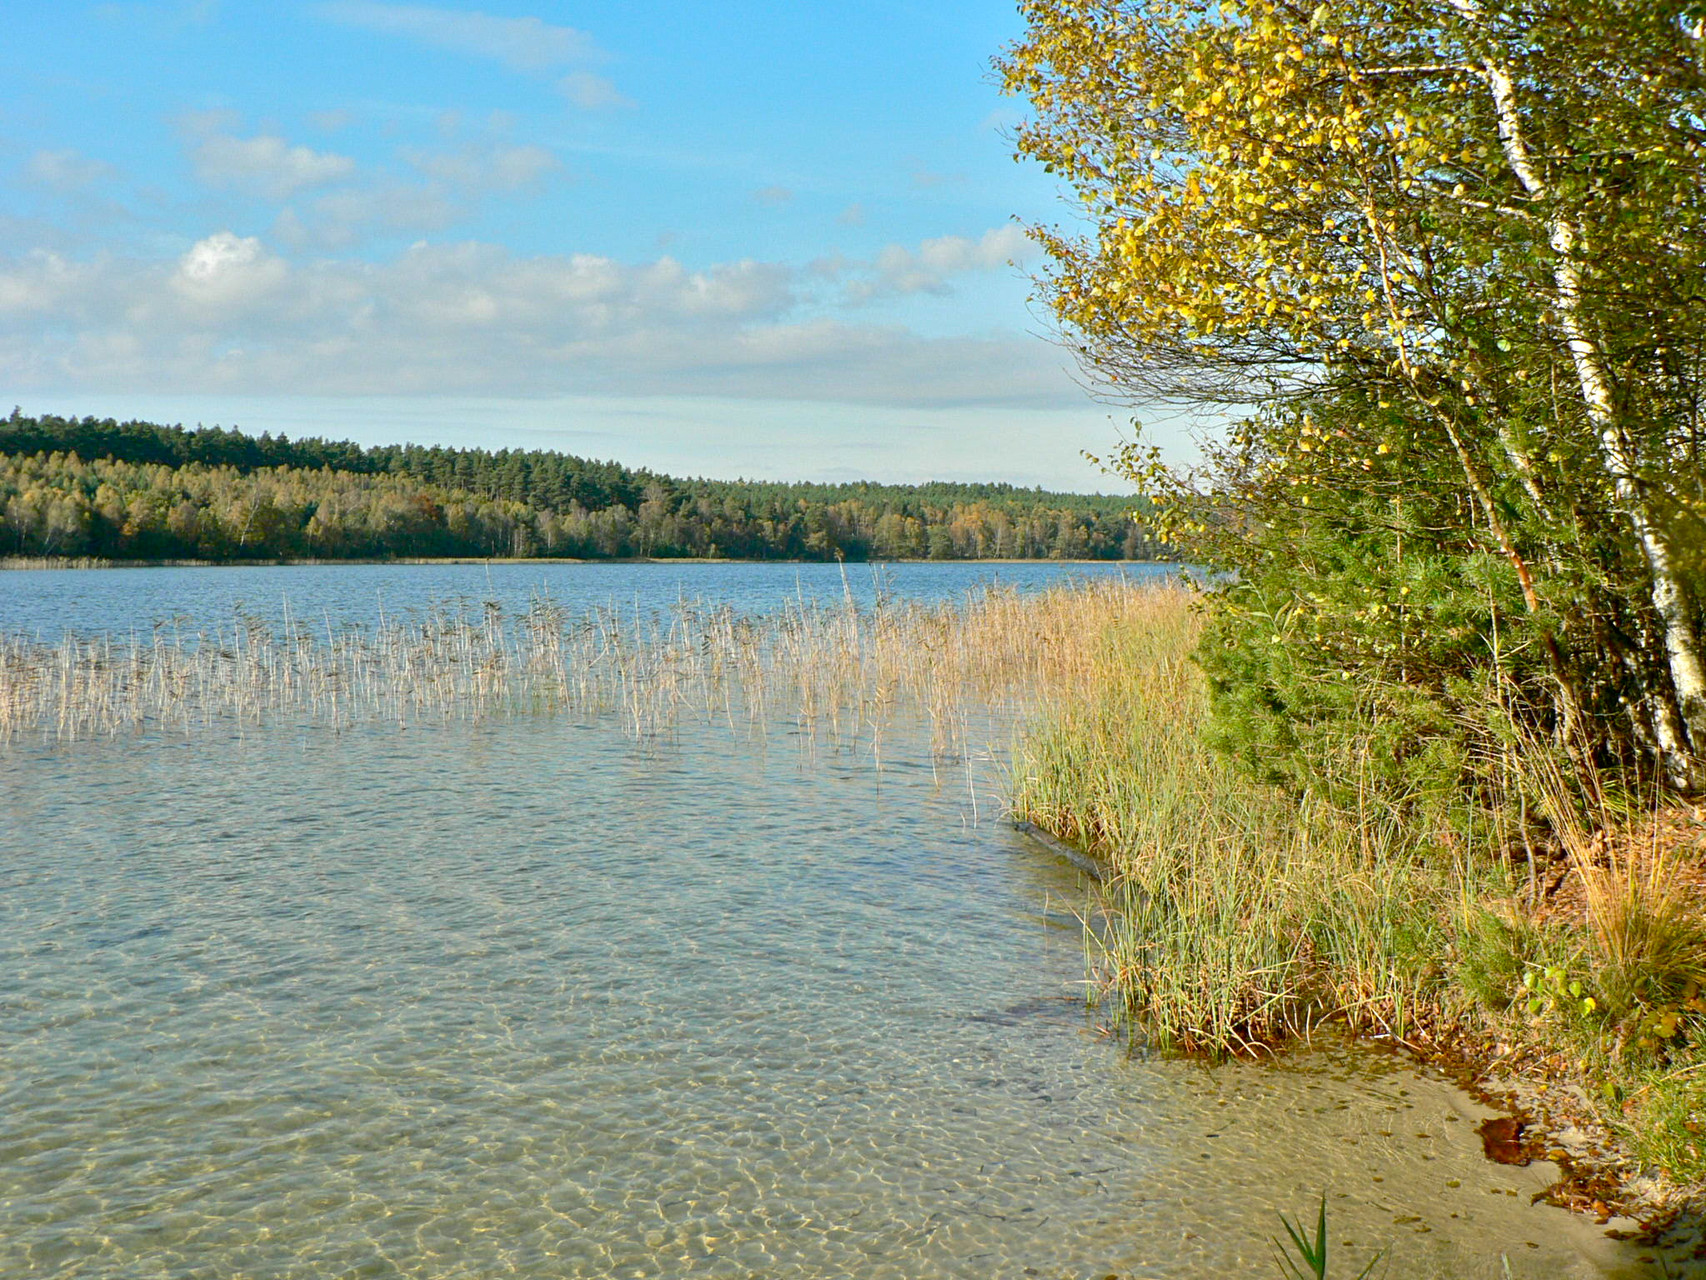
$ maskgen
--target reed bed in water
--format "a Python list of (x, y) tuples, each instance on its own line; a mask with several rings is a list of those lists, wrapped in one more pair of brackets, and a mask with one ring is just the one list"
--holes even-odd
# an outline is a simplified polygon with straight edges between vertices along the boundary
[(1034, 690), (1070, 677), (1092, 658), (1098, 637), (1156, 590), (1104, 582), (1062, 588), (1032, 597), (992, 588), (944, 606), (886, 599), (869, 608), (797, 600), (776, 613), (754, 617), (686, 602), (666, 612), (642, 613), (611, 607), (573, 615), (543, 599), (513, 617), (491, 603), (478, 613), (440, 611), (353, 628), (288, 616), (277, 625), (239, 613), (224, 627), (183, 634), (163, 628), (146, 637), (67, 638), (55, 644), (15, 636), (0, 641), (0, 742), (35, 739), (66, 741), (144, 732), (188, 733), (214, 725), (252, 725), (281, 720), (342, 726), (366, 722), (421, 722), (561, 711), (619, 715), (637, 737), (664, 733), (683, 716), (714, 716), (763, 723), (782, 715), (837, 731), (880, 721), (902, 704), (928, 713), (939, 753), (963, 750), (967, 708), (1032, 696)]

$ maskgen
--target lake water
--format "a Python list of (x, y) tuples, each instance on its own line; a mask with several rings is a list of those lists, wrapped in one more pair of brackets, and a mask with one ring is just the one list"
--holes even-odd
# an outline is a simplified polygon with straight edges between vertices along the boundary
[[(791, 723), (734, 727), (687, 720), (666, 740), (635, 743), (613, 718), (538, 715), (407, 727), (289, 727), (5, 748), (0, 788), (0, 1276), (107, 1277), (1055, 1277), (1272, 1276), (1276, 1211), (1310, 1214), (1324, 1192), (1343, 1261), (1388, 1249), (1391, 1277), (1499, 1277), (1548, 1277), (1657, 1274), (1584, 1221), (1528, 1201), (1549, 1172), (1487, 1164), (1472, 1129), (1482, 1111), (1445, 1084), (1366, 1050), (1327, 1049), (1266, 1066), (1145, 1060), (1101, 1034), (1081, 1006), (1083, 881), (1000, 819), (999, 760), (935, 758), (926, 726), (901, 718), (886, 731), (880, 769), (866, 741), (808, 736)], [(0, 577), (5, 625), (41, 627), (55, 598), (62, 626), (84, 631), (148, 624), (187, 581), (188, 610), (214, 617), (235, 590), (360, 622), (377, 584), (391, 610), (453, 597), (463, 566), (414, 569), (144, 570)], [(735, 600), (757, 609), (795, 589), (792, 566), (611, 567), (598, 591)], [(900, 565), (887, 589), (951, 596), (969, 581)], [(834, 566), (799, 573), (808, 594), (841, 591)], [(536, 584), (501, 567), (492, 582), (523, 600)], [(1059, 567), (999, 566), (1032, 587)]]
[(543, 598), (575, 615), (601, 606), (646, 613), (697, 600), (729, 605), (744, 613), (766, 613), (794, 601), (834, 603), (850, 597), (865, 607), (884, 594), (934, 602), (957, 599), (990, 583), (1029, 593), (1067, 579), (1124, 578), (1136, 581), (1175, 575), (1177, 566), (1110, 562), (916, 562), (873, 564), (506, 562), (404, 565), (225, 566), (0, 572), (0, 632), (57, 641), (66, 633), (139, 632), (174, 626), (186, 631), (229, 624), (236, 610), (277, 624), (287, 611), (316, 623), (327, 614), (337, 622), (371, 626), (385, 615), (406, 617), (432, 608), (464, 612), (494, 600), (512, 615)]

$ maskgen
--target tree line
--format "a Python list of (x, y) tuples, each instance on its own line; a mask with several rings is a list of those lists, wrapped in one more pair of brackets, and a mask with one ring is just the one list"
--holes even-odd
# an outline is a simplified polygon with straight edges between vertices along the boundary
[(352, 443), (86, 418), (27, 417), (17, 410), (0, 424), (0, 552), (12, 555), (211, 560), (462, 556), (679, 557), (805, 560), (931, 559), (1155, 559), (1167, 551), (1133, 516), (1132, 498), (1054, 493), (1002, 485), (826, 485), (680, 479), (545, 451), (493, 451), (408, 445), (365, 448)]

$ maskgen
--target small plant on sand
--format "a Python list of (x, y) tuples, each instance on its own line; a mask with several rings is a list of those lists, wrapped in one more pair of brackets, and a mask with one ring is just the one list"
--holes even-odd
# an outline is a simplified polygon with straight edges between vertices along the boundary
[[(1325, 1280), (1328, 1274), (1328, 1254), (1326, 1199), (1324, 1193), (1320, 1201), (1313, 1241), (1309, 1237), (1302, 1219), (1294, 1222), (1281, 1213), (1280, 1219), (1289, 1239), (1289, 1249), (1297, 1255), (1296, 1260), (1277, 1239), (1271, 1241), (1283, 1274), (1293, 1280)], [(1357, 1274), (1354, 1280), (1365, 1280), (1386, 1253), (1382, 1249)]]
[(1531, 967), (1524, 973), (1519, 997), (1530, 1016), (1591, 1016), (1598, 1008), (1598, 1002), (1594, 996), (1587, 994), (1581, 979), (1570, 977), (1567, 969), (1559, 964), (1543, 967)]

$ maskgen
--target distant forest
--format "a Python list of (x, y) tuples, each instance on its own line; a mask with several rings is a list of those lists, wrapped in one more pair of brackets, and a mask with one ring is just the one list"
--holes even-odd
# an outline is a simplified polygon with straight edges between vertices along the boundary
[(88, 418), (26, 417), (16, 410), (0, 424), (0, 554), (135, 559), (264, 560), (465, 556), (611, 558), (735, 558), (769, 560), (968, 559), (1159, 559), (1168, 553), (1139, 522), (1137, 501), (1128, 497), (1058, 493), (999, 484), (798, 484), (677, 478), (554, 452), (407, 446), (364, 447), (348, 442)]

